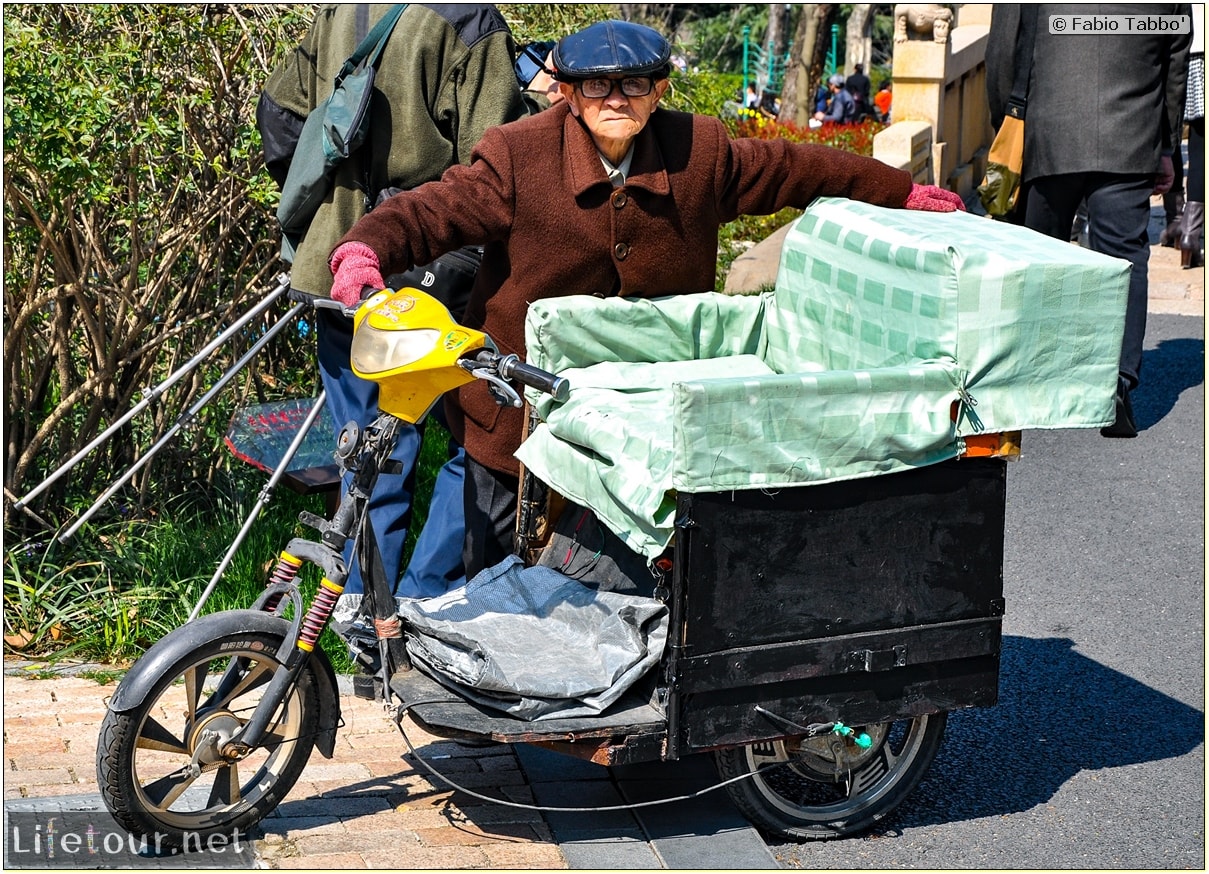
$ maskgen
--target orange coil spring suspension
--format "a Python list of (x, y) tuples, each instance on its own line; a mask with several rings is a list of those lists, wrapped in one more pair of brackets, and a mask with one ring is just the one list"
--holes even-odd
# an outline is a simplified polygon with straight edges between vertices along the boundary
[[(266, 588), (280, 583), (285, 584), (292, 584), (302, 565), (302, 560), (284, 551), (280, 555), (277, 563), (266, 584)], [(264, 612), (275, 612), (284, 592), (279, 592), (268, 600), (263, 607)]]
[(301, 624), (297, 646), (301, 650), (309, 653), (313, 650), (344, 587), (339, 586), (326, 578), (323, 578), (312, 603)]

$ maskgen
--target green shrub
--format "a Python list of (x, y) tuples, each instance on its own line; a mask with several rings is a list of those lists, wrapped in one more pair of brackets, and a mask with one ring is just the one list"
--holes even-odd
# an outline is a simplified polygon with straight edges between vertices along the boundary
[[(16, 4), (4, 14), (5, 484), (9, 496), (23, 494), (130, 409), (262, 295), (278, 271), (275, 187), (263, 169), (253, 112), (261, 86), (278, 59), (297, 44), (314, 13), (311, 6)], [(310, 325), (302, 321), (279, 336), (197, 417), (185, 413), (286, 310), (281, 303), (259, 318), (39, 498), (26, 514), (5, 505), (4, 606), (7, 650), (124, 661), (185, 620), (264, 483), (265, 475), (232, 461), (222, 442), (231, 413), (241, 404), (309, 395), (318, 388)], [(743, 77), (699, 70), (673, 76), (667, 107), (722, 117), (736, 136), (780, 136), (870, 153), (871, 128), (803, 130), (742, 117), (735, 102)], [(262, 589), (269, 565), (299, 526), (298, 511), (320, 512), (319, 500), (278, 491), (229, 567), (206, 610), (248, 606)], [(503, 4), (501, 8), (519, 42), (556, 38), (616, 13), (604, 4)], [(85, 510), (114, 475), (135, 465), (170, 426), (181, 430), (67, 545), (53, 539), (60, 526)], [(785, 209), (774, 216), (742, 217), (720, 231), (717, 288), (745, 244), (760, 241), (799, 214)], [(443, 459), (445, 433), (430, 427), (421, 462), (413, 532), (422, 524), (432, 480)], [(322, 645), (344, 667), (343, 647), (329, 632)], [(719, 32), (716, 50), (733, 51), (733, 37)], [(309, 571), (303, 578), (309, 592), (318, 581)]]

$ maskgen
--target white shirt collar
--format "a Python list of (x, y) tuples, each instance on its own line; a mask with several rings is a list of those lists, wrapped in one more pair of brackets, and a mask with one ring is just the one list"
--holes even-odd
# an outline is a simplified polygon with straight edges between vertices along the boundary
[(632, 143), (623, 159), (618, 165), (614, 166), (603, 154), (598, 151), (599, 156), (606, 173), (615, 188), (624, 184), (629, 174), (634, 152), (634, 144)]

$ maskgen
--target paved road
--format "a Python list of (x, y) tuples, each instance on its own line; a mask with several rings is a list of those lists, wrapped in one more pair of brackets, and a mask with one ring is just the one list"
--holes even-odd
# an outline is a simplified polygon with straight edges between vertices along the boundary
[[(1142, 433), (1137, 440), (1105, 440), (1094, 431), (1028, 432), (1022, 460), (1009, 469), (1003, 669), (998, 707), (953, 714), (944, 746), (929, 775), (890, 823), (866, 837), (837, 842), (765, 846), (721, 793), (625, 816), (546, 814), (479, 803), (433, 784), (402, 751), (396, 731), (374, 705), (345, 697), (345, 725), (335, 760), (314, 756), (295, 791), (243, 849), (196, 859), (139, 859), (139, 867), (385, 868), (770, 868), (1204, 868), (1205, 470), (1203, 271), (1180, 271), (1174, 251), (1154, 248), (1151, 259), (1151, 312), (1143, 384), (1135, 398)], [(13, 853), (13, 816), (30, 829), (63, 812), (96, 820), (95, 738), (109, 688), (84, 680), (13, 680), (4, 683), (5, 852)], [(680, 795), (709, 784), (713, 775), (701, 760), (613, 771), (529, 748), (465, 749), (416, 733), (416, 742), (467, 785), (517, 800), (559, 805), (606, 804)], [(98, 867), (97, 860), (80, 858), (77, 867)]]
[(1004, 577), (1006, 608), (999, 706), (951, 715), (945, 744), (929, 774), (890, 824), (863, 839), (770, 847), (786, 868), (1205, 868), (1205, 496), (1204, 319), (1151, 314), (1143, 375), (1135, 400), (1141, 433), (1136, 440), (1106, 440), (1093, 431), (1028, 432), (1020, 462), (1010, 467)]

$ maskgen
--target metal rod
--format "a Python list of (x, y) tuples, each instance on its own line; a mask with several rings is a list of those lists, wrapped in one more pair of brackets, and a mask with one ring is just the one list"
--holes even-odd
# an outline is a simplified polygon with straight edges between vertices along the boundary
[(190, 614), (188, 621), (195, 619), (214, 590), (263, 508), (268, 502), (273, 491), (297, 453), (318, 416), (323, 410), (326, 399), (326, 393), (321, 391), (314, 404), (268, 481), (259, 493), (257, 501), (244, 521), (243, 525)]
[(286, 313), (284, 317), (268, 329), (256, 342), (197, 402), (178, 418), (171, 428), (141, 457), (131, 467), (127, 472), (107, 489), (82, 516), (58, 537), (59, 542), (66, 542), (100, 507), (110, 497), (127, 482), (186, 424), (236, 375), (254, 358), (265, 345), (303, 310), (310, 304), (298, 303)]
[(245, 325), (261, 313), (290, 287), (290, 274), (279, 274), (277, 287), (193, 357), (157, 386), (144, 390), (142, 400), (28, 493), (15, 502), (14, 508), (20, 509), (50, 486), (88, 454), (173, 385), (199, 366), (201, 362)]

